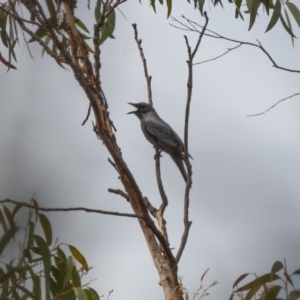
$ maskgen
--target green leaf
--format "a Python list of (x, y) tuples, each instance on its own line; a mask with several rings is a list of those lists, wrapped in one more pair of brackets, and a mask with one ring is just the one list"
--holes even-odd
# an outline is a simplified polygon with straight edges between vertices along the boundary
[(254, 300), (253, 297), (257, 294), (258, 290), (262, 287), (260, 286), (254, 286), (252, 287), (251, 287), (243, 300)]
[(266, 293), (264, 294), (264, 298), (262, 299), (267, 300), (274, 300), (278, 299), (277, 297), (279, 293), (282, 288), (282, 287), (278, 285), (274, 285), (267, 289)]
[(279, 0), (277, 0), (275, 5), (273, 13), (269, 23), (267, 27), (266, 32), (272, 29), (277, 22), (281, 15), (281, 1)]
[(75, 290), (74, 291), (76, 296), (78, 300), (88, 300), (88, 299), (84, 291), (81, 287), (77, 287), (73, 289)]
[(78, 287), (81, 286), (81, 279), (79, 274), (76, 268), (73, 268), (72, 270), (72, 274), (71, 278), (72, 284), (74, 287)]
[(28, 267), (28, 271), (29, 271), (32, 282), (32, 291), (34, 295), (34, 298), (32, 299), (42, 299), (41, 281), (39, 274), (37, 275), (34, 271), (29, 265)]
[(85, 258), (77, 248), (71, 245), (67, 245), (69, 246), (69, 249), (75, 259), (81, 264), (82, 268), (86, 271), (90, 270), (89, 269), (87, 262)]
[(76, 25), (83, 30), (88, 33), (89, 33), (89, 31), (85, 24), (79, 19), (77, 18), (74, 19)]
[(262, 3), (264, 6), (266, 10), (267, 16), (269, 16), (270, 8), (272, 4), (272, 1), (268, 1), (270, 0), (266, 1), (262, 1)]
[(2, 236), (0, 240), (0, 255), (2, 254), (4, 250), (7, 245), (14, 237), (19, 228), (15, 226), (7, 230)]
[(247, 273), (240, 275), (233, 284), (233, 286), (231, 287), (235, 288), (239, 283), (241, 281), (249, 275), (251, 273)]
[(32, 204), (35, 214), (35, 222), (37, 222), (38, 215), (39, 211), (39, 205), (37, 201), (37, 200), (32, 197), (31, 200)]
[(95, 18), (96, 22), (99, 22), (101, 18), (101, 0), (97, 0), (97, 2), (95, 6), (94, 13)]
[(6, 13), (2, 10), (0, 8), (0, 28), (3, 30), (5, 30), (7, 21), (7, 13)]
[(87, 296), (88, 300), (100, 300), (100, 297), (96, 291), (92, 288), (85, 288), (84, 290)]
[(248, 30), (250, 30), (254, 24), (256, 19), (258, 9), (261, 4), (261, 1), (259, 0), (249, 0), (247, 1), (248, 5), (248, 8), (250, 13), (250, 17), (249, 26)]
[(8, 48), (9, 42), (9, 38), (7, 33), (5, 32), (7, 31), (2, 30), (1, 33), (1, 40), (3, 44), (6, 48)]
[(22, 300), (18, 293), (17, 293), (16, 289), (11, 289), (11, 291), (12, 295), (10, 296), (12, 296), (11, 299), (16, 300)]
[(172, 10), (172, 0), (166, 0), (167, 6), (167, 17), (168, 19), (170, 15)]
[(51, 278), (50, 287), (52, 295), (55, 295), (60, 293), (64, 291), (63, 285), (63, 281), (64, 275), (65, 275), (64, 270), (56, 268), (57, 267), (52, 266), (51, 269)]
[(30, 220), (28, 223), (27, 227), (26, 238), (26, 244), (25, 249), (28, 249), (32, 247), (33, 243), (33, 238), (35, 226), (35, 224)]
[(243, 20), (243, 16), (240, 10), (242, 2), (242, 0), (237, 0), (234, 2), (236, 6), (235, 14), (235, 18), (241, 17), (242, 21)]
[(57, 251), (58, 264), (62, 261), (64, 261), (64, 263), (67, 259), (67, 257), (64, 252), (60, 247), (57, 247), (56, 251)]
[(116, 17), (115, 12), (113, 9), (109, 14), (105, 21), (105, 22), (101, 28), (101, 32), (100, 43), (101, 44), (109, 37), (114, 39), (113, 32), (115, 28), (115, 21)]
[(41, 39), (47, 35), (47, 30), (43, 27), (42, 26), (38, 28), (34, 34), (34, 36), (27, 42), (30, 43), (37, 40)]
[(12, 278), (16, 277), (14, 275), (14, 271), (15, 271), (13, 267), (9, 265), (7, 265), (7, 270), (5, 271), (4, 272), (1, 268), (0, 277), (0, 284), (2, 289), (2, 286), (7, 286), (5, 285), (10, 286), (8, 285), (10, 284), (6, 283), (12, 276)]
[(49, 220), (44, 214), (40, 213), (39, 214), (39, 220), (41, 224), (47, 244), (50, 245), (51, 245), (52, 241), (52, 229), (51, 224)]
[(271, 273), (272, 275), (276, 273), (284, 268), (284, 264), (283, 266), (282, 262), (278, 261), (276, 261), (273, 265), (271, 269)]
[(50, 251), (46, 242), (42, 237), (38, 235), (34, 235), (34, 240), (36, 243), (40, 251), (42, 257), (44, 269), (45, 283), (45, 298), (46, 300), (50, 300), (51, 299), (50, 294), (50, 280), (51, 260), (51, 255)]
[(47, 7), (51, 18), (53, 20), (55, 20), (55, 24), (57, 23), (56, 18), (57, 20), (57, 14), (54, 3), (52, 0), (46, 0)]
[[(44, 39), (44, 43), (47, 47), (48, 46), (51, 40), (49, 36), (46, 36), (45, 41)], [(41, 53), (42, 57), (43, 57), (46, 52), (45, 48), (42, 48), (42, 55)]]
[(288, 2), (287, 0), (286, 5), (290, 11), (298, 25), (300, 28), (300, 11), (297, 6), (289, 1)]
[(245, 285), (237, 289), (237, 291), (243, 291), (255, 288), (259, 288), (263, 285), (269, 282), (275, 281), (276, 280), (281, 278), (276, 274), (272, 274), (268, 273), (266, 274), (261, 276), (252, 281)]
[(72, 257), (70, 257), (72, 256), (68, 257), (66, 264), (66, 272), (64, 278), (63, 284), (63, 288), (65, 289), (71, 278), (72, 273), (74, 266)]
[(287, 26), (289, 30), (288, 32), (292, 32), (290, 34), (293, 46), (294, 46), (294, 39), (295, 37), (293, 33), (292, 24), (291, 24), (289, 16), (287, 12), (286, 8), (284, 8), (284, 11), (286, 19)]
[[(289, 33), (292, 38), (295, 38), (296, 37), (292, 31), (292, 29), (289, 25), (284, 19), (283, 16), (280, 16), (280, 20), (285, 30)], [(290, 19), (286, 20), (289, 21), (289, 20)]]
[[(3, 284), (1, 285), (0, 294), (0, 299), (9, 299), (8, 296), (9, 289), (9, 285), (7, 284)], [(0, 282), (2, 282), (2, 278), (7, 272), (5, 274), (1, 268), (0, 271)]]
[(50, 251), (46, 242), (42, 237), (38, 235), (34, 235), (34, 240), (37, 246), (40, 250), (41, 255), (46, 258), (47, 258), (47, 259), (51, 257), (51, 255)]
[(156, 7), (155, 0), (150, 0), (150, 5), (155, 13), (156, 13)]
[(296, 270), (291, 274), (294, 275), (300, 275), (300, 269), (298, 269)]
[(300, 298), (300, 290), (295, 290), (291, 291), (288, 298), (286, 299), (295, 300), (296, 300)]

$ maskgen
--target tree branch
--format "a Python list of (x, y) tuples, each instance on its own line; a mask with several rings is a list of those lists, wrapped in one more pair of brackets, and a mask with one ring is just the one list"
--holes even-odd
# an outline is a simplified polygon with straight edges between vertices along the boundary
[[(122, 213), (118, 212), (101, 210), (97, 209), (92, 209), (84, 207), (79, 207), (59, 208), (49, 208), (38, 206), (38, 211), (53, 212), (61, 212), (80, 211), (84, 211), (88, 213), (95, 213), (107, 215), (118, 216), (134, 218), (144, 219), (144, 217), (135, 215), (136, 214)], [(9, 199), (0, 200), (1, 205), (2, 204), (7, 203), (24, 206), (25, 207), (33, 209), (36, 209), (37, 207), (34, 205), (29, 204), (25, 202), (20, 202), (10, 199)]]
[(247, 117), (259, 116), (264, 114), (268, 112), (272, 109), (278, 105), (282, 102), (294, 97), (300, 95), (300, 92), (296, 92), (298, 93), (294, 93), (294, 94), (287, 97), (281, 99), (271, 106), (264, 111), (259, 113), (247, 115)]
[(126, 193), (123, 191), (119, 189), (114, 189), (110, 188), (109, 187), (108, 192), (113, 193), (119, 195), (124, 198), (128, 201), (129, 201), (129, 197), (128, 197), (127, 193)]
[[(268, 60), (272, 63), (275, 68), (288, 72), (295, 73), (300, 73), (300, 69), (293, 69), (281, 66), (275, 60), (268, 51), (257, 39), (257, 43), (249, 42), (242, 41), (226, 37), (220, 34), (206, 28), (206, 31), (204, 35), (208, 37), (217, 39), (221, 39), (237, 44), (236, 47), (228, 48), (226, 52), (222, 53), (222, 54), (210, 59), (193, 64), (198, 65), (215, 60), (231, 52), (232, 51), (237, 49), (242, 46), (248, 46), (257, 48), (264, 53), (263, 54), (267, 56)], [(172, 19), (176, 23), (180, 25), (178, 26), (171, 24), (175, 28), (186, 31), (191, 31), (200, 34), (199, 28), (203, 30), (204, 26), (201, 25), (183, 16), (182, 16), (187, 23), (187, 24), (180, 21), (174, 18)], [(294, 97), (300, 95), (298, 92), (293, 94), (278, 101), (264, 111), (256, 114), (247, 115), (247, 117), (259, 116), (264, 114), (268, 112), (282, 102), (289, 99)]]
[[(253, 47), (257, 48), (264, 53), (271, 62), (275, 68), (285, 71), (295, 73), (300, 73), (300, 69), (293, 69), (281, 66), (275, 60), (271, 55), (268, 50), (266, 50), (264, 46), (257, 40), (257, 43), (256, 43), (245, 41), (238, 40), (227, 37), (224, 36), (209, 29), (206, 29), (206, 33), (204, 35), (211, 38), (218, 39), (226, 40), (227, 41), (238, 44), (241, 46), (247, 45)], [(180, 29), (186, 31), (191, 31), (200, 34), (200, 29), (203, 29), (203, 26), (189, 19), (184, 16), (181, 17), (189, 24), (186, 24), (174, 18), (173, 19), (176, 23), (180, 25), (181, 26), (176, 26), (172, 24), (170, 25), (178, 29)], [(236, 47), (231, 49), (233, 50), (237, 48)]]
[(184, 36), (186, 44), (188, 56), (187, 64), (188, 66), (187, 94), (186, 110), (185, 119), (184, 143), (185, 149), (184, 160), (187, 167), (188, 174), (187, 179), (184, 198), (184, 216), (183, 220), (184, 224), (184, 230), (181, 239), (180, 245), (176, 255), (176, 262), (178, 263), (181, 257), (187, 241), (190, 227), (192, 223), (189, 219), (189, 195), (192, 183), (191, 177), (192, 175), (192, 170), (191, 165), (189, 160), (188, 143), (188, 130), (189, 120), (190, 106), (192, 98), (193, 82), (193, 61), (197, 53), (208, 24), (209, 19), (206, 12), (204, 12), (205, 22), (201, 32), (200, 32), (195, 46), (193, 50), (191, 48), (187, 36)]
[(216, 56), (210, 59), (209, 59), (195, 63), (194, 64), (194, 65), (198, 65), (213, 61), (218, 59), (226, 55), (232, 51), (235, 50), (241, 46), (243, 45), (241, 43), (236, 46), (231, 48), (229, 48), (224, 52), (219, 55)]
[(139, 51), (143, 64), (144, 72), (146, 79), (147, 84), (148, 100), (151, 105), (153, 105), (152, 95), (151, 82), (152, 78), (149, 74), (148, 72), (146, 59), (144, 54), (142, 46), (141, 47), (142, 41), (138, 36), (137, 24), (132, 24), (132, 26), (134, 30), (134, 37), (138, 47)]
[[(168, 200), (164, 189), (161, 176), (160, 165), (160, 156), (161, 151), (157, 148), (155, 148), (155, 161), (156, 177), (159, 191), (162, 201), (159, 209), (155, 209), (155, 214), (153, 209), (151, 210), (152, 214), (157, 220), (159, 230), (166, 240), (168, 242), (168, 237), (167, 230), (166, 225), (165, 227), (166, 222), (164, 218), (164, 212), (168, 204)], [(145, 78), (146, 79), (148, 96), (148, 102), (153, 105), (152, 93), (151, 82), (152, 78), (149, 74), (147, 65), (147, 61), (142, 47), (142, 41), (139, 37), (138, 33), (137, 24), (132, 24), (134, 31), (134, 37), (142, 60)], [(148, 204), (151, 204), (152, 209), (153, 206), (148, 199)]]

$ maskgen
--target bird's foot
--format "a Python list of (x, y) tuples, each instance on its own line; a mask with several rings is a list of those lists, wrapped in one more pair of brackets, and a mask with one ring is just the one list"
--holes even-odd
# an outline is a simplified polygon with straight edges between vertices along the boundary
[(154, 158), (155, 160), (163, 156), (161, 154), (162, 150), (156, 148), (156, 152), (154, 156)]

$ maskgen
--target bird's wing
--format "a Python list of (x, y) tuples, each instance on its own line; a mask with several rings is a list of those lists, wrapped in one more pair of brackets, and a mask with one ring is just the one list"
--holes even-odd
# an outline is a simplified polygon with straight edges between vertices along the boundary
[(168, 152), (170, 152), (167, 150), (176, 149), (180, 149), (181, 152), (183, 148), (183, 145), (181, 141), (181, 140), (174, 130), (166, 123), (161, 124), (154, 122), (147, 122), (147, 124), (145, 124), (145, 129), (154, 141), (155, 140), (159, 147)]

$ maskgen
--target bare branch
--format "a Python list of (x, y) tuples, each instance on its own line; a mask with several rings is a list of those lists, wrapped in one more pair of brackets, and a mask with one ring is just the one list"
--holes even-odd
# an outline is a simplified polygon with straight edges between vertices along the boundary
[(86, 117), (82, 123), (82, 126), (86, 125), (84, 124), (88, 121), (90, 114), (92, 105), (91, 107), (91, 102), (89, 105), (88, 111)]
[[(84, 211), (90, 213), (95, 213), (107, 215), (118, 216), (134, 218), (144, 219), (143, 217), (139, 216), (133, 214), (116, 212), (112, 211), (108, 211), (96, 209), (92, 209), (84, 207), (79, 207), (59, 208), (48, 208), (39, 206), (38, 209), (39, 211), (54, 212), (54, 211), (59, 212), (81, 211)], [(0, 200), (0, 204), (8, 203), (17, 205), (21, 205), (28, 208), (34, 209), (38, 208), (34, 205), (32, 205), (25, 202), (20, 202), (13, 200), (9, 199)]]
[(243, 45), (241, 43), (236, 46), (231, 48), (228, 48), (226, 51), (219, 55), (210, 59), (205, 60), (197, 63), (194, 63), (194, 65), (197, 65), (213, 61), (218, 59), (224, 56), (234, 50), (235, 50), (241, 46)]
[(152, 77), (150, 76), (148, 72), (147, 63), (143, 50), (142, 45), (141, 47), (142, 41), (138, 36), (137, 24), (132, 24), (132, 26), (134, 30), (134, 37), (138, 47), (143, 64), (144, 70), (145, 75), (147, 84), (148, 100), (151, 105), (153, 105), (152, 94), (151, 85), (151, 81)]
[(16, 70), (17, 68), (3, 57), (0, 51), (0, 62), (2, 62), (6, 67), (7, 65), (8, 70), (10, 69), (14, 69)]
[(159, 209), (161, 214), (163, 215), (164, 211), (166, 208), (168, 204), (168, 199), (163, 186), (161, 177), (160, 166), (160, 160), (161, 152), (157, 147), (156, 149), (155, 159), (156, 161), (156, 175), (158, 187), (162, 201), (161, 205)]
[(123, 191), (119, 189), (114, 189), (110, 188), (109, 187), (108, 192), (113, 193), (119, 195), (124, 198), (128, 201), (129, 201), (129, 197), (128, 197), (127, 193), (126, 193)]
[(298, 93), (294, 93), (294, 94), (289, 96), (282, 99), (281, 99), (271, 106), (264, 111), (259, 113), (248, 115), (246, 116), (248, 117), (259, 116), (264, 114), (268, 112), (272, 109), (278, 105), (282, 102), (294, 97), (300, 95), (300, 92), (296, 92)]
[(201, 43), (202, 39), (205, 34), (209, 19), (206, 12), (204, 12), (205, 22), (204, 26), (199, 34), (198, 39), (195, 46), (193, 50), (192, 50), (188, 40), (187, 36), (184, 36), (186, 44), (188, 55), (187, 65), (188, 65), (187, 95), (186, 109), (185, 120), (184, 143), (185, 149), (184, 160), (187, 167), (188, 174), (186, 186), (185, 190), (184, 203), (184, 215), (183, 219), (184, 225), (184, 230), (181, 239), (180, 245), (176, 255), (176, 262), (178, 263), (180, 259), (184, 249), (187, 242), (190, 227), (192, 223), (189, 219), (189, 195), (192, 183), (191, 177), (192, 173), (191, 165), (189, 160), (188, 143), (188, 130), (189, 120), (190, 106), (192, 98), (193, 82), (193, 61)]
[[(166, 222), (164, 218), (164, 212), (168, 204), (168, 199), (164, 189), (161, 176), (160, 165), (160, 156), (161, 151), (157, 147), (155, 150), (155, 156), (156, 175), (158, 187), (162, 202), (159, 209), (154, 208), (147, 198), (148, 203), (147, 207), (151, 207), (150, 211), (157, 220), (159, 230), (163, 237), (168, 241), (168, 237), (166, 225)], [(146, 79), (148, 96), (148, 102), (153, 105), (152, 95), (151, 82), (152, 77), (149, 75), (146, 58), (143, 49), (141, 45), (142, 41), (138, 35), (137, 24), (132, 24), (134, 31), (134, 37), (143, 63), (144, 73)]]
[[(224, 36), (209, 29), (206, 29), (206, 33), (204, 35), (211, 38), (218, 39), (226, 40), (227, 41), (238, 44), (241, 46), (247, 45), (253, 47), (260, 49), (267, 57), (271, 62), (275, 68), (285, 71), (295, 73), (300, 73), (300, 69), (293, 69), (281, 66), (275, 60), (271, 55), (268, 50), (266, 50), (262, 44), (257, 40), (257, 43), (256, 43), (245, 41), (238, 40), (227, 37)], [(195, 32), (199, 34), (201, 33), (200, 29), (202, 29), (206, 25), (203, 26), (189, 19), (184, 16), (182, 16), (184, 19), (188, 24), (186, 24), (174, 18), (173, 19), (176, 23), (180, 25), (181, 26), (176, 26), (172, 25), (173, 27), (186, 31), (190, 31)]]

